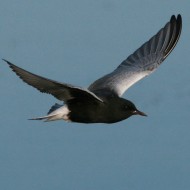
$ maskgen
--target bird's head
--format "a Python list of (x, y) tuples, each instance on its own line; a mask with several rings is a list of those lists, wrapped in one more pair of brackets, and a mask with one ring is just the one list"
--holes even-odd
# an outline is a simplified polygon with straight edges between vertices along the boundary
[(147, 116), (147, 114), (145, 114), (145, 113), (138, 110), (134, 104), (130, 101), (126, 100), (124, 107), (125, 110), (130, 116), (135, 115)]

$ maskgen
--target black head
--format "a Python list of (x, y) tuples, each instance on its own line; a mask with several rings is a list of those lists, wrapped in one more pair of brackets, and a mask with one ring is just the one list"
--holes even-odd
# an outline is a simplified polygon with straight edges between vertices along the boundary
[(125, 100), (123, 107), (127, 114), (128, 115), (130, 116), (135, 115), (148, 116), (146, 114), (138, 110), (134, 104), (130, 101), (129, 100)]

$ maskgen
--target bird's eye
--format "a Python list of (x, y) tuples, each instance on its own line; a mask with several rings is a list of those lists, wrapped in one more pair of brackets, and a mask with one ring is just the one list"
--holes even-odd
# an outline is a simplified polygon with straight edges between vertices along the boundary
[(126, 110), (133, 110), (133, 107), (130, 105), (125, 105), (124, 108)]

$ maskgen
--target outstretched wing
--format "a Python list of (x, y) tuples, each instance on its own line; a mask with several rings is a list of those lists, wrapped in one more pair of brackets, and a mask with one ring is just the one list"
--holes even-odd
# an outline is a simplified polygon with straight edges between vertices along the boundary
[(182, 20), (181, 15), (178, 15), (177, 18), (173, 15), (168, 23), (154, 36), (150, 40), (145, 43), (125, 60), (111, 73), (106, 75), (103, 77), (97, 80), (89, 86), (89, 90), (94, 92), (98, 92), (100, 90), (108, 91), (110, 93), (120, 96), (131, 86), (135, 83), (151, 73), (157, 69), (157, 68), (165, 59), (171, 52), (173, 50), (179, 39), (182, 27)]
[(86, 98), (94, 100), (103, 102), (102, 100), (93, 93), (86, 89), (81, 89), (83, 88), (73, 86), (68, 84), (60, 83), (56, 81), (39, 76), (20, 68), (15, 65), (4, 59), (3, 59), (10, 67), (23, 81), (37, 89), (41, 92), (50, 94), (62, 101), (67, 101), (74, 98)]

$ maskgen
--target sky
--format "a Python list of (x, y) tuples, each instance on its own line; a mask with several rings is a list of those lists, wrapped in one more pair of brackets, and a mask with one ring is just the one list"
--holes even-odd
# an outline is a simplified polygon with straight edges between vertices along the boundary
[(137, 83), (126, 92), (123, 97), (132, 101), (142, 111), (148, 114), (148, 117), (134, 116), (121, 122), (113, 124), (80, 124), (61, 121), (45, 123), (40, 121), (29, 121), (28, 118), (45, 115), (53, 104), (60, 102), (50, 95), (41, 93), (21, 81), (8, 67), (4, 62), (0, 60), (0, 100), (1, 104), (0, 115), (0, 189), (5, 190), (64, 190), (116, 190), (161, 190), (188, 190), (190, 186), (190, 137), (190, 88), (189, 84), (190, 78), (189, 38), (190, 24), (189, 2), (175, 0), (161, 1), (147, 0), (79, 0), (34, 1), (30, 0), (0, 0), (0, 57), (6, 59), (19, 66), (32, 72), (51, 79), (79, 86), (88, 87), (93, 81), (117, 67), (124, 59), (132, 53), (169, 21), (171, 15), (181, 14), (183, 19), (183, 29), (179, 42), (174, 50), (155, 73)]

